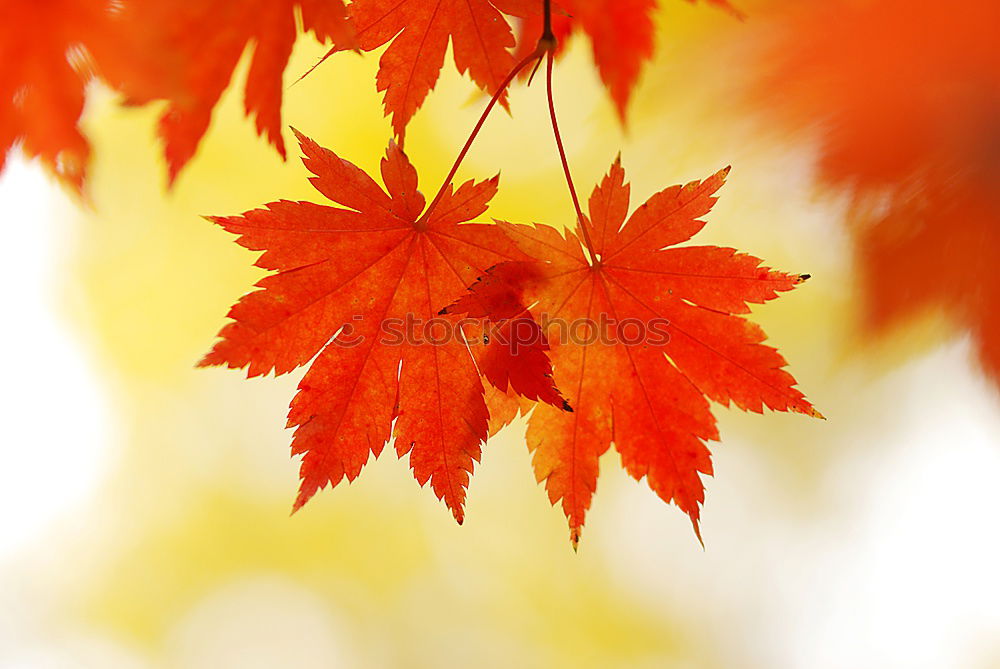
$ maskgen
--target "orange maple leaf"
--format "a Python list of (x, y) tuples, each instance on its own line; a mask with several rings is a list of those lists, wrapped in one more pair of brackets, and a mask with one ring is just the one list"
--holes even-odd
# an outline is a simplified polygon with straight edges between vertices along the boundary
[[(456, 66), (461, 73), (468, 73), (477, 85), (491, 95), (497, 92), (515, 64), (509, 49), (516, 44), (510, 26), (491, 0), (356, 0), (348, 7), (357, 37), (357, 46), (364, 51), (372, 51), (392, 42), (381, 56), (376, 88), (384, 93), (385, 114), (392, 116), (392, 126), (397, 138), (404, 140), (406, 127), (437, 81), (450, 40)], [(354, 44), (336, 43), (322, 60), (339, 51), (353, 48)], [(506, 91), (502, 91), (499, 102), (506, 107)]]
[(200, 364), (247, 368), (248, 376), (287, 372), (313, 360), (292, 402), (287, 425), (295, 428), (291, 451), (302, 455), (301, 486), (294, 508), (299, 508), (320, 488), (356, 478), (371, 455), (377, 456), (392, 435), (399, 457), (409, 453), (412, 472), (421, 485), (428, 482), (461, 523), (467, 484), (487, 433), (488, 414), (479, 370), (502, 387), (564, 405), (552, 384), (551, 367), (540, 342), (520, 363), (531, 368), (507, 375), (492, 366), (505, 362), (492, 356), (470, 357), (476, 348), (456, 321), (437, 314), (493, 263), (526, 258), (496, 225), (462, 224), (484, 213), (497, 188), (498, 178), (446, 188), (433, 210), (423, 214), (425, 201), (417, 188), (417, 174), (400, 147), (392, 142), (380, 166), (386, 192), (359, 168), (297, 133), (314, 188), (345, 208), (282, 200), (239, 216), (210, 219), (239, 236), (240, 245), (263, 252), (256, 265), (279, 272), (258, 282), (258, 288), (234, 305), (218, 342)]
[(84, 89), (92, 74), (86, 62), (86, 48), (103, 39), (105, 27), (104, 3), (99, 0), (5, 0), (0, 6), (0, 160), (2, 171), (9, 150), (19, 141), (27, 157), (39, 157), (52, 172), (78, 191), (82, 189), (91, 147), (77, 126), (84, 105)]
[[(556, 381), (575, 410), (571, 414), (540, 404), (530, 416), (527, 438), (537, 479), (544, 482), (552, 504), (560, 502), (569, 523), (572, 542), (576, 545), (598, 481), (598, 458), (614, 443), (628, 472), (688, 514), (700, 539), (699, 515), (705, 492), (700, 475), (713, 472), (706, 442), (719, 436), (707, 399), (759, 413), (764, 408), (820, 416), (797, 388), (779, 352), (763, 344), (765, 333), (740, 315), (749, 311), (749, 303), (764, 303), (808, 278), (770, 270), (754, 257), (716, 246), (674, 246), (690, 239), (705, 223), (698, 219), (709, 211), (729, 169), (702, 181), (669, 188), (652, 196), (627, 219), (630, 190), (618, 161), (591, 196), (584, 233), (591, 241), (593, 263), (584, 254), (578, 235), (568, 231), (563, 237), (551, 227), (499, 224), (535, 261), (500, 264), (470, 288), (470, 293), (448, 308), (449, 313), (478, 313), (484, 303), (501, 319), (527, 308), (549, 333)], [(498, 395), (501, 411), (511, 411), (511, 404)]]
[(795, 128), (820, 128), (819, 165), (821, 178), (827, 184), (852, 189), (856, 197), (851, 228), (861, 279), (865, 326), (869, 332), (880, 333), (922, 312), (939, 309), (973, 334), (984, 369), (1000, 384), (1000, 283), (994, 270), (1000, 259), (1000, 159), (1000, 51), (997, 47), (1000, 6), (995, 0), (971, 0), (957, 4), (895, 0), (859, 2), (831, 1), (804, 3), (779, 22), (755, 94), (780, 119)]
[(171, 184), (195, 152), (210, 123), (212, 111), (229, 82), (242, 54), (252, 44), (252, 53), (243, 102), (247, 115), (255, 117), (256, 128), (285, 157), (285, 150), (281, 130), (281, 107), (284, 71), (296, 39), (296, 12), (300, 13), (304, 27), (322, 41), (333, 40), (350, 45), (353, 38), (342, 0), (204, 0), (175, 3), (158, 0), (123, 0), (113, 15), (114, 37), (96, 44), (94, 50), (102, 76), (125, 96), (128, 104), (143, 104), (164, 99), (168, 104), (159, 124)]

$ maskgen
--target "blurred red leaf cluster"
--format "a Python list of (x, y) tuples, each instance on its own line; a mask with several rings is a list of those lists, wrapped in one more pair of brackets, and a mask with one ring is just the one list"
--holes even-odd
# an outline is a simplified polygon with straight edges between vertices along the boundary
[(13, 144), (19, 142), (28, 156), (38, 156), (57, 175), (79, 191), (83, 188), (90, 149), (78, 126), (88, 84), (98, 75), (123, 95), (124, 104), (144, 104), (161, 99), (167, 103), (159, 128), (171, 182), (193, 154), (211, 119), (211, 113), (245, 50), (253, 50), (244, 96), (246, 112), (256, 118), (257, 129), (283, 154), (280, 111), (284, 72), (297, 33), (296, 16), (320, 39), (350, 39), (350, 28), (342, 0), (212, 0), (178, 3), (159, 0), (51, 0), (10, 0), (0, 5), (0, 56), (5, 61), (0, 80), (0, 167)]
[(1000, 257), (1000, 3), (993, 0), (965, 0), (955, 3), (932, 2), (823, 0), (796, 4), (777, 25), (755, 96), (787, 127), (819, 129), (819, 170), (824, 183), (853, 191), (854, 204), (850, 229), (854, 242), (866, 328), (876, 334), (929, 310), (939, 310), (973, 335), (984, 370), (1000, 383), (1000, 282), (995, 271)]
[[(212, 112), (244, 52), (250, 54), (244, 97), (245, 113), (255, 119), (256, 129), (285, 157), (281, 113), (284, 74), (299, 27), (333, 46), (327, 55), (346, 50), (372, 51), (384, 47), (376, 83), (398, 140), (403, 141), (407, 124), (435, 86), (450, 42), (458, 72), (468, 73), (477, 86), (492, 96), (513, 66), (516, 48), (533, 48), (540, 29), (541, 1), (523, 0), (341, 0), (209, 0), (179, 3), (160, 0), (7, 0), (0, 8), (0, 54), (5, 64), (0, 77), (0, 169), (11, 147), (18, 143), (29, 157), (39, 157), (54, 174), (82, 193), (90, 156), (89, 143), (78, 127), (88, 85), (98, 77), (120, 94), (123, 104), (167, 103), (158, 125), (171, 184), (194, 154), (210, 123)], [(580, 23), (593, 41), (596, 64), (623, 118), (627, 101), (642, 65), (653, 53), (652, 1), (564, 0), (559, 16), (568, 33), (571, 23)], [(511, 19), (524, 18), (522, 47), (516, 47)], [(711, 0), (726, 7), (726, 0)]]

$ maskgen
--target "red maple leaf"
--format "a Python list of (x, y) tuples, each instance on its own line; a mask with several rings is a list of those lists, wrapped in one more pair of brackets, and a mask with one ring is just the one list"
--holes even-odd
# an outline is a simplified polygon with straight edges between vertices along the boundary
[[(558, 42), (558, 52), (564, 51), (566, 42), (579, 27), (590, 39), (594, 61), (602, 81), (608, 90), (621, 120), (625, 121), (628, 104), (644, 64), (653, 57), (655, 44), (655, 29), (653, 14), (657, 6), (656, 0), (555, 0), (553, 4), (552, 31)], [(543, 31), (542, 3), (532, 0), (497, 0), (497, 4), (504, 12), (524, 19), (516, 53), (522, 57), (528, 55), (534, 48)], [(707, 0), (739, 18), (744, 16), (726, 0)]]
[[(428, 482), (461, 523), (466, 486), (487, 434), (488, 415), (479, 371), (508, 389), (564, 405), (552, 384), (550, 364), (539, 341), (521, 361), (522, 370), (508, 375), (492, 366), (505, 363), (503, 358), (485, 354), (462, 334), (461, 323), (437, 313), (494, 263), (526, 258), (496, 225), (462, 224), (482, 214), (496, 191), (499, 178), (444, 189), (434, 209), (424, 214), (424, 198), (417, 189), (417, 174), (400, 147), (392, 143), (380, 165), (385, 191), (359, 168), (297, 133), (314, 188), (344, 208), (301, 202), (278, 201), (236, 217), (212, 218), (249, 249), (264, 251), (256, 265), (279, 272), (258, 282), (258, 288), (234, 305), (218, 342), (200, 364), (247, 368), (248, 376), (288, 372), (313, 360), (292, 402), (287, 425), (296, 427), (291, 451), (302, 455), (301, 488), (294, 508), (300, 508), (318, 489), (356, 478), (371, 455), (377, 456), (392, 435), (399, 457), (409, 453), (412, 472), (421, 485)], [(469, 349), (480, 354), (475, 363)]]
[(252, 49), (244, 99), (246, 113), (255, 117), (257, 130), (285, 157), (284, 143), (281, 134), (281, 107), (284, 71), (296, 39), (296, 12), (300, 13), (305, 29), (313, 32), (320, 41), (334, 40), (350, 45), (352, 36), (342, 0), (204, 0), (172, 3), (159, 0), (124, 0), (114, 14), (114, 37), (96, 44), (94, 51), (103, 78), (124, 94), (129, 104), (142, 104), (164, 99), (168, 104), (159, 124), (171, 183), (194, 153), (210, 122), (212, 111), (229, 82), (243, 52)]
[(857, 3), (837, 0), (803, 4), (778, 22), (756, 90), (757, 97), (784, 122), (796, 128), (820, 129), (819, 168), (825, 184), (852, 189), (856, 197), (851, 228), (861, 277), (864, 324), (869, 332), (879, 333), (925, 311), (941, 310), (973, 334), (984, 369), (1000, 384), (1000, 283), (994, 270), (1000, 259), (1000, 152), (1000, 51), (997, 47), (1000, 4), (992, 0), (971, 0), (957, 4), (895, 0)]
[[(598, 481), (598, 459), (614, 442), (626, 470), (637, 479), (644, 478), (661, 499), (672, 501), (690, 516), (696, 532), (704, 490), (700, 474), (712, 473), (708, 441), (719, 437), (708, 399), (760, 413), (764, 407), (819, 416), (783, 368), (786, 362), (775, 349), (764, 345), (764, 331), (740, 315), (749, 311), (748, 303), (762, 303), (808, 278), (767, 269), (754, 257), (715, 246), (681, 246), (705, 225), (699, 218), (710, 210), (728, 169), (703, 181), (672, 187), (653, 195), (627, 219), (630, 189), (618, 161), (589, 198), (590, 219), (583, 221), (594, 261), (585, 257), (577, 233), (560, 234), (548, 226), (500, 225), (534, 261), (502, 263), (471, 287), (471, 292), (446, 310), (450, 313), (477, 313), (485, 306), (502, 319), (527, 308), (548, 332), (556, 381), (575, 410), (569, 414), (541, 404), (531, 414), (527, 436), (537, 479), (544, 482), (552, 503), (561, 502), (575, 546)], [(511, 403), (498, 395), (501, 411), (511, 411)]]
[(9, 150), (19, 141), (27, 157), (39, 157), (51, 171), (77, 190), (82, 188), (90, 152), (89, 144), (77, 126), (84, 104), (84, 88), (92, 76), (86, 61), (86, 47), (102, 40), (104, 28), (104, 3), (98, 0), (5, 0), (0, 6), (0, 107), (0, 171), (4, 165)]
[[(357, 46), (364, 51), (372, 51), (392, 42), (381, 56), (376, 88), (384, 93), (385, 115), (391, 115), (395, 134), (402, 142), (407, 125), (437, 81), (450, 40), (456, 66), (461, 73), (467, 72), (477, 85), (491, 95), (497, 92), (514, 65), (510, 50), (515, 42), (510, 26), (491, 0), (356, 0), (348, 7), (357, 37)], [(338, 51), (353, 48), (354, 44), (336, 43), (324, 59)], [(506, 106), (506, 90), (500, 96), (500, 103)]]

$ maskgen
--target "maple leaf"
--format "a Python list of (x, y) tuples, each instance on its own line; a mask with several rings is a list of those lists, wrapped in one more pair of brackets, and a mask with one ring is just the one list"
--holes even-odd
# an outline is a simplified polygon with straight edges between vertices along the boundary
[[(655, 44), (655, 29), (653, 14), (657, 6), (656, 0), (558, 0), (553, 3), (552, 29), (558, 43), (557, 52), (563, 52), (567, 39), (579, 28), (590, 38), (594, 61), (602, 81), (608, 89), (621, 121), (625, 123), (628, 104), (644, 64), (653, 57)], [(504, 12), (524, 19), (516, 54), (522, 57), (528, 55), (543, 33), (543, 16), (540, 3), (532, 0), (498, 0), (497, 4)], [(726, 0), (707, 0), (712, 4), (725, 9), (738, 18), (744, 16)]]
[(880, 334), (922, 312), (938, 309), (972, 333), (984, 370), (1000, 384), (1000, 283), (994, 270), (1000, 259), (1000, 198), (996, 186), (1000, 173), (997, 149), (1000, 131), (1000, 51), (996, 47), (1000, 5), (992, 0), (972, 0), (956, 5), (945, 3), (912, 3), (902, 0), (862, 3), (836, 1), (804, 4), (777, 22), (763, 59), (753, 95), (783, 123), (794, 128), (820, 128), (818, 164), (822, 183), (854, 191), (851, 226), (860, 280), (866, 332)]
[(265, 136), (284, 159), (285, 153), (281, 127), (282, 76), (296, 39), (296, 10), (301, 14), (303, 26), (321, 41), (333, 40), (350, 45), (353, 38), (342, 0), (205, 0), (175, 3), (158, 0), (123, 0), (114, 15), (115, 37), (95, 45), (95, 55), (103, 77), (124, 95), (128, 104), (144, 104), (161, 99), (169, 104), (158, 122), (171, 184), (194, 153), (210, 122), (212, 111), (227, 86), (243, 52), (252, 44), (252, 55), (246, 81), (244, 104), (247, 115), (254, 117), (258, 133)]
[(102, 38), (105, 21), (104, 2), (97, 0), (5, 0), (0, 6), (0, 118), (0, 171), (4, 166), (8, 151), (19, 141), (27, 157), (39, 157), (49, 170), (78, 191), (82, 189), (91, 147), (77, 126), (84, 105), (84, 89), (92, 75), (86, 64), (86, 47)]
[[(200, 364), (247, 368), (248, 375), (283, 374), (314, 359), (300, 383), (288, 416), (288, 427), (295, 427), (291, 451), (302, 455), (301, 486), (294, 508), (299, 508), (320, 488), (356, 478), (371, 455), (377, 456), (392, 435), (400, 458), (408, 452), (413, 474), (422, 486), (427, 480), (461, 523), (467, 484), (487, 433), (488, 414), (479, 373), (456, 321), (437, 314), (492, 264), (526, 257), (495, 225), (462, 224), (482, 214), (496, 191), (499, 178), (444, 189), (433, 211), (423, 216), (424, 198), (417, 189), (417, 173), (401, 149), (391, 142), (380, 167), (386, 191), (361, 170), (296, 132), (315, 188), (342, 208), (303, 202), (278, 201), (239, 216), (210, 219), (239, 236), (241, 246), (263, 252), (256, 265), (279, 272), (265, 278), (233, 307), (218, 342)], [(536, 343), (533, 352), (520, 360), (524, 369), (506, 376), (490, 366), (504, 361), (488, 355), (477, 360), (486, 377), (504, 380), (502, 388), (564, 404), (554, 389), (544, 343)]]
[[(355, 0), (348, 8), (357, 37), (357, 47), (364, 51), (372, 51), (392, 42), (381, 56), (376, 88), (384, 94), (385, 113), (392, 116), (392, 128), (402, 142), (407, 125), (437, 81), (450, 40), (456, 66), (460, 73), (468, 73), (477, 85), (491, 95), (496, 93), (515, 64), (509, 50), (515, 43), (511, 27), (491, 0)], [(322, 60), (339, 51), (353, 48), (354, 44), (336, 43)], [(506, 108), (506, 91), (502, 91), (499, 100)]]
[[(760, 328), (743, 317), (751, 303), (762, 303), (808, 279), (762, 267), (760, 259), (716, 246), (674, 246), (690, 239), (705, 223), (698, 219), (711, 209), (729, 168), (703, 181), (672, 187), (653, 195), (627, 219), (630, 192), (621, 164), (616, 161), (590, 198), (585, 234), (592, 242), (593, 264), (585, 257), (577, 233), (560, 234), (551, 227), (499, 224), (534, 261), (499, 264), (470, 288), (470, 293), (448, 308), (448, 313), (475, 313), (485, 303), (501, 318), (526, 308), (545, 326), (551, 341), (556, 382), (575, 410), (568, 414), (540, 404), (530, 416), (527, 439), (537, 480), (544, 481), (551, 503), (561, 502), (576, 546), (597, 483), (599, 458), (614, 442), (627, 472), (688, 514), (700, 539), (699, 515), (705, 492), (700, 475), (713, 472), (706, 442), (719, 437), (708, 399), (758, 413), (764, 408), (820, 416), (796, 387), (780, 353), (762, 343), (766, 337)], [(516, 409), (507, 398), (497, 397), (508, 417)]]

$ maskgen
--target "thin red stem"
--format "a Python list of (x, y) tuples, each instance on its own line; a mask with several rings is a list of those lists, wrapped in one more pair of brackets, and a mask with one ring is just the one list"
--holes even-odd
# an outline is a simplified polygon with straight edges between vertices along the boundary
[(538, 48), (517, 64), (509, 73), (495, 92), (478, 120), (466, 142), (456, 159), (451, 169), (430, 204), (415, 224), (419, 228), (423, 226), (443, 196), (447, 188), (452, 182), (459, 168), (490, 114), (504, 92), (519, 73), (530, 64), (544, 55), (544, 51), (540, 51), (541, 47), (541, 42)]
[(550, 51), (547, 58), (546, 69), (547, 94), (551, 123), (563, 170), (567, 184), (578, 219), (578, 225), (583, 237), (591, 264), (595, 264), (596, 256), (593, 244), (586, 225), (585, 219), (573, 181), (569, 165), (559, 129), (555, 108), (552, 81), (554, 54)]

